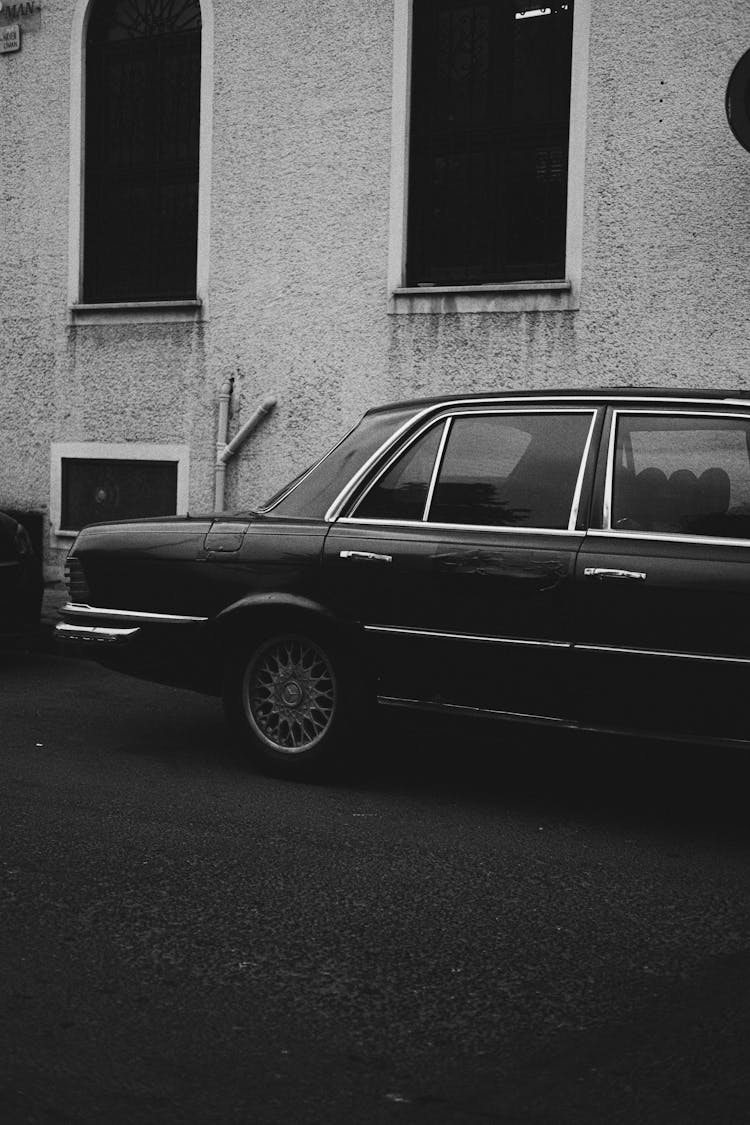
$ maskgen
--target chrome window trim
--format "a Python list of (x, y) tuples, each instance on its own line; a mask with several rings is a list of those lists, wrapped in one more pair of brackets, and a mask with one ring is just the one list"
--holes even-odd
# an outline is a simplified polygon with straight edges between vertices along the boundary
[(578, 476), (573, 496), (573, 500), (568, 528), (569, 531), (575, 531), (578, 517), (584, 477), (588, 465), (594, 430), (599, 414), (599, 410), (593, 410), (588, 435), (581, 460)]
[[(376, 450), (344, 487), (324, 515), (325, 522), (334, 522), (359, 483), (377, 461), (396, 443), (410, 426), (419, 424), (425, 419), (444, 410), (451, 410), (465, 406), (482, 407), (486, 405), (502, 409), (508, 406), (531, 404), (547, 404), (552, 408), (560, 407), (565, 402), (611, 406), (616, 402), (623, 401), (648, 404), (662, 401), (662, 395), (641, 395), (635, 389), (633, 395), (622, 395), (613, 400), (604, 389), (599, 394), (576, 394), (562, 400), (554, 394), (523, 397), (510, 394), (506, 397), (491, 396), (469, 399), (465, 398), (449, 399), (428, 405), (405, 422)], [(705, 405), (733, 405), (748, 409), (748, 399), (718, 398), (713, 397), (687, 399), (677, 396), (672, 396), (665, 390), (663, 399), (672, 403), (694, 406)]]
[[(424, 523), (436, 528), (461, 528), (490, 531), (541, 531), (566, 535), (576, 528), (581, 493), (593, 435), (599, 412), (595, 406), (565, 406), (555, 407), (536, 406), (530, 409), (520, 405), (506, 409), (504, 403), (494, 403), (491, 408), (470, 402), (468, 409), (462, 409), (459, 414), (447, 413), (445, 420), (449, 424), (444, 429), (436, 455), (428, 498), (421, 520), (393, 520), (352, 515), (336, 517), (333, 510), (340, 511), (351, 498), (368, 468), (375, 462), (373, 457), (355, 475), (325, 515), (325, 519), (330, 522), (373, 524), (394, 524), (413, 527)], [(485, 416), (497, 414), (551, 414), (558, 416), (565, 414), (591, 415), (589, 430), (582, 454), (572, 500), (567, 528), (510, 527), (506, 525), (479, 525), (438, 523), (426, 520), (448, 435), (454, 419), (479, 415)], [(408, 442), (402, 447), (394, 449), (359, 500), (360, 504), (398, 459), (435, 424), (440, 424), (440, 414), (451, 409), (440, 405), (437, 409), (437, 418), (431, 417), (418, 427)]]
[(539, 527), (523, 527), (503, 525), (486, 525), (458, 524), (402, 520), (392, 520), (376, 518), (358, 518), (353, 517), (342, 517), (337, 521), (337, 525), (358, 526), (376, 526), (402, 528), (459, 531), (484, 532), (488, 533), (535, 534), (568, 537), (572, 535), (578, 538), (584, 538), (586, 534), (585, 530), (571, 529), (554, 529)]
[(592, 529), (588, 531), (588, 536), (605, 537), (615, 536), (619, 539), (629, 539), (651, 541), (660, 541), (687, 544), (693, 544), (723, 546), (739, 546), (750, 547), (750, 538), (740, 538), (704, 536), (681, 533), (638, 531), (610, 529)]
[(666, 659), (684, 660), (739, 665), (750, 665), (750, 658), (725, 656), (702, 653), (692, 653), (682, 651), (638, 648), (588, 644), (573, 642), (574, 651), (596, 652), (608, 654), (640, 656)]
[(422, 522), (429, 523), (429, 514), (448, 439), (453, 423), (453, 417), (451, 416), (445, 419), (443, 430), (436, 455), (422, 518)]
[[(608, 444), (604, 497), (602, 508), (602, 520), (604, 527), (602, 531), (592, 531), (591, 534), (612, 534), (618, 537), (629, 537), (653, 539), (664, 539), (668, 541), (689, 542), (698, 541), (706, 543), (749, 543), (750, 539), (744, 538), (718, 538), (705, 536), (660, 532), (643, 532), (621, 531), (611, 526), (614, 474), (614, 461), (618, 421), (621, 415), (657, 417), (685, 417), (745, 419), (750, 422), (750, 412), (747, 402), (736, 403), (744, 408), (740, 411), (724, 411), (720, 409), (696, 412), (688, 409), (674, 409), (661, 407), (650, 410), (628, 407), (623, 408), (613, 407), (611, 426)], [(734, 404), (734, 400), (723, 400), (721, 402)]]
[(96, 607), (83, 603), (67, 603), (60, 612), (67, 617), (95, 617), (102, 620), (110, 620), (117, 621), (126, 620), (136, 623), (148, 624), (152, 623), (169, 624), (198, 624), (207, 622), (208, 617), (157, 613), (149, 611), (137, 611), (112, 608)]
[(440, 639), (466, 641), (477, 643), (510, 646), (555, 648), (568, 650), (572, 648), (572, 642), (560, 641), (542, 640), (455, 632), (394, 626), (364, 625), (364, 631), (382, 634), (410, 636), (432, 639)]
[(619, 411), (613, 409), (607, 451), (607, 456), (604, 497), (602, 509), (602, 522), (605, 529), (612, 530), (611, 523), (613, 484), (615, 446), (619, 415)]

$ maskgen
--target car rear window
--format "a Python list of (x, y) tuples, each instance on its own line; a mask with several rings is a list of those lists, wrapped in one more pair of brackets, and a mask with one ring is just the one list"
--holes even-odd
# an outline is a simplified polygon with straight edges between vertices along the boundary
[(278, 491), (260, 508), (260, 512), (291, 518), (323, 518), (327, 510), (351, 478), (384, 443), (406, 422), (418, 413), (418, 407), (411, 405), (398, 409), (369, 413), (319, 461), (299, 475)]

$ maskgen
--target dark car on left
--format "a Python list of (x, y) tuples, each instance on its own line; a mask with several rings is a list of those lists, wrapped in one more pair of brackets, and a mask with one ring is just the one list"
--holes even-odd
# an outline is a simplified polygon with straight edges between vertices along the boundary
[(0, 510), (0, 639), (20, 637), (29, 628), (39, 624), (43, 592), (43, 578), (41, 561), (26, 527), (11, 514)]

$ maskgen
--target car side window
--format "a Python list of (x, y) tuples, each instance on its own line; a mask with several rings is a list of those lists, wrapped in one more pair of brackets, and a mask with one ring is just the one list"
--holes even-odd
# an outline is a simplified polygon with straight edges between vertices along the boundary
[(352, 513), (357, 518), (422, 521), (435, 462), (445, 422), (441, 421), (410, 445), (405, 451), (368, 491)]
[(591, 413), (541, 413), (456, 416), (453, 420), (428, 515), (429, 522), (472, 525), (528, 527), (563, 530), (569, 526), (577, 481), (591, 423)]
[(736, 417), (622, 414), (618, 417), (612, 483), (610, 526), (613, 531), (637, 531), (750, 539), (750, 418)]

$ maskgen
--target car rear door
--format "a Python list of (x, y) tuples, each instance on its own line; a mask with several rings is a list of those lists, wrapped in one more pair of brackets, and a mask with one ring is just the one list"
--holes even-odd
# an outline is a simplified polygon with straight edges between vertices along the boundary
[(588, 534), (576, 562), (576, 681), (583, 717), (593, 724), (655, 732), (664, 735), (736, 738), (750, 737), (745, 694), (750, 673), (750, 412), (728, 406), (654, 404), (652, 408), (624, 405), (609, 412), (606, 448), (597, 473), (596, 526)]
[(577, 521), (597, 412), (591, 408), (569, 406), (562, 410), (514, 406), (501, 409), (475, 407), (445, 412), (420, 426), (376, 471), (350, 505), (338, 517), (325, 542), (324, 563), (325, 584), (340, 613), (362, 624), (382, 701), (570, 719), (569, 654), (575, 558), (583, 536)]

